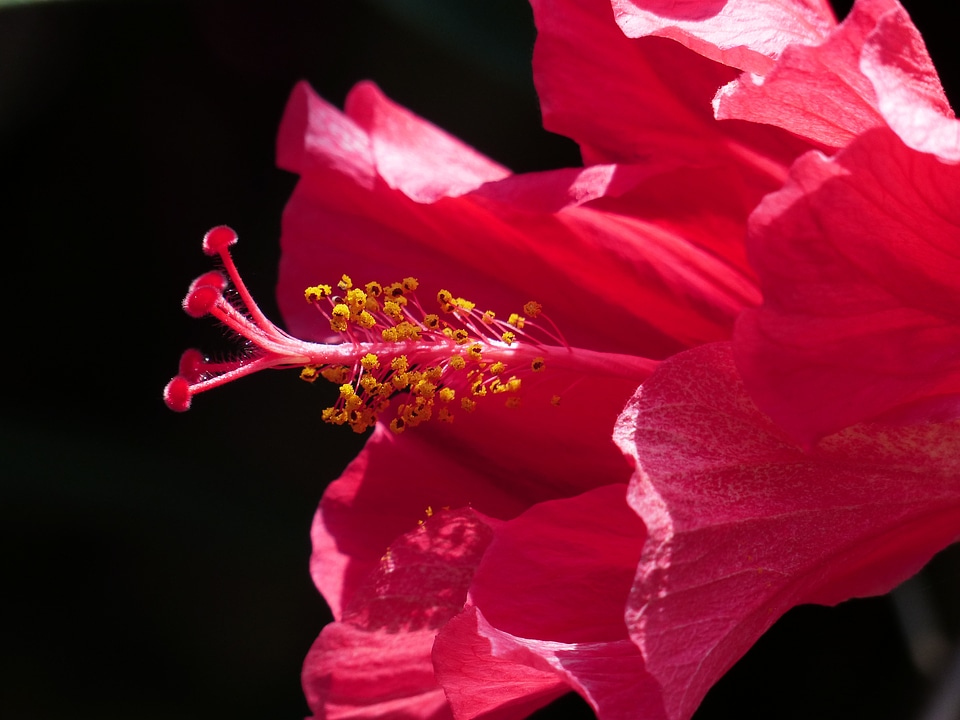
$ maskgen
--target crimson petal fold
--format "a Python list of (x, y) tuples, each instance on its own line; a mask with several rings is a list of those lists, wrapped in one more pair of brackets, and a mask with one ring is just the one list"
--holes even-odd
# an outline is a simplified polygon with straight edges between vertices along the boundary
[(686, 351), (664, 362), (626, 407), (615, 432), (620, 447), (637, 465), (627, 498), (649, 530), (628, 607), (627, 624), (645, 659), (647, 670), (661, 686), (668, 718), (687, 720), (710, 688), (785, 611), (800, 603), (834, 604), (851, 597), (884, 593), (914, 573), (935, 553), (960, 537), (960, 422), (901, 427), (862, 424), (826, 438), (806, 452), (751, 402), (734, 364), (729, 343), (718, 343)]
[(832, 159), (814, 152), (798, 160), (784, 189), (765, 198), (751, 217), (748, 249), (762, 281), (763, 307), (745, 312), (738, 321), (735, 336), (737, 362), (756, 403), (797, 439), (806, 443), (860, 421), (883, 417), (892, 421), (940, 420), (956, 416), (960, 407), (960, 323), (955, 309), (960, 306), (960, 253), (956, 240), (960, 233), (960, 168), (906, 147), (892, 131), (880, 127), (865, 134)]

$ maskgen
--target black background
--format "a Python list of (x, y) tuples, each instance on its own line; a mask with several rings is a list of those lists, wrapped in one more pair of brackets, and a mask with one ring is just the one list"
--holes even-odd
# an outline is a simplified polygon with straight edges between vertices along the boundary
[[(189, 280), (210, 267), (200, 250), (200, 238), (210, 226), (228, 222), (242, 235), (236, 261), (268, 315), (273, 317), (280, 214), (295, 179), (273, 166), (274, 136), (286, 97), (295, 81), (306, 77), (325, 98), (339, 105), (353, 82), (371, 77), (393, 98), (518, 172), (579, 164), (574, 143), (542, 131), (529, 65), (534, 38), (531, 13), (523, 0), (374, 0), (281, 2), (48, 2), (0, 10), (0, 214), (3, 385), (0, 406), (0, 714), (5, 718), (298, 718), (307, 713), (298, 682), (302, 658), (329, 616), (307, 573), (310, 520), (323, 489), (361, 446), (351, 432), (319, 426), (314, 418), (328, 391), (304, 387), (292, 373), (268, 373), (196, 399), (193, 411), (180, 416), (165, 409), (159, 395), (185, 347), (223, 348), (222, 336), (210, 323), (187, 318), (178, 307)], [(791, 611), (710, 694), (696, 718), (906, 718), (920, 708), (931, 685), (912, 667), (890, 599), (882, 598)], [(933, 599), (949, 638), (960, 637), (960, 552), (942, 554), (917, 582)], [(927, 40), (955, 107), (958, 96), (952, 17), (916, 1), (907, 5)], [(542, 717), (593, 717), (582, 701), (574, 697), (542, 712)]]

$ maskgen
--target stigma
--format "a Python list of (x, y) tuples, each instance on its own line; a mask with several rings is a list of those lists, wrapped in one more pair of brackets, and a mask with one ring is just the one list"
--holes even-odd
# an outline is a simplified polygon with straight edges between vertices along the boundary
[(245, 352), (227, 360), (213, 361), (194, 348), (182, 353), (178, 373), (164, 388), (164, 400), (172, 411), (187, 411), (195, 395), (263, 370), (296, 368), (306, 383), (321, 379), (338, 385), (337, 401), (320, 413), (323, 420), (362, 433), (383, 419), (396, 434), (428, 421), (452, 422), (458, 413), (472, 413), (479, 405), (499, 402), (510, 409), (521, 406), (523, 383), (533, 381), (551, 367), (599, 367), (618, 375), (645, 378), (656, 364), (641, 358), (592, 353), (570, 347), (554, 323), (547, 318), (540, 303), (531, 301), (504, 319), (441, 287), (427, 303), (419, 298), (420, 283), (413, 276), (386, 283), (374, 280), (357, 285), (347, 274), (331, 285), (320, 284), (304, 288), (304, 301), (315, 308), (318, 323), (329, 329), (334, 341), (322, 344), (300, 340), (279, 329), (260, 310), (241, 278), (229, 250), (238, 240), (232, 228), (218, 225), (203, 237), (203, 252), (219, 259), (223, 270), (209, 271), (192, 282), (182, 304), (186, 313), (195, 318), (211, 316), (244, 342)]

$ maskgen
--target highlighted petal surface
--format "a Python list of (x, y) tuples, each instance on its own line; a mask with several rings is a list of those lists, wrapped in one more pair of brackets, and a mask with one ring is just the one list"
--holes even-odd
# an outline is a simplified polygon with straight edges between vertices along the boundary
[[(479, 567), (470, 593), (474, 605), (440, 631), (434, 653), (439, 678), (458, 717), (474, 717), (502, 706), (504, 698), (533, 682), (543, 683), (538, 692), (547, 692), (559, 680), (563, 689), (575, 688), (594, 708), (600, 720), (664, 717), (658, 688), (646, 672), (642, 656), (627, 635), (623, 612), (646, 534), (643, 524), (626, 503), (626, 485), (608, 485), (568, 499), (540, 503), (520, 516), (497, 527), (495, 536)], [(505, 689), (492, 691), (496, 684)]]
[(960, 326), (956, 310), (960, 303), (960, 245), (960, 169), (931, 155), (909, 149), (888, 129), (871, 130), (831, 160), (813, 152), (798, 161), (784, 190), (766, 197), (752, 216), (748, 246), (761, 280), (765, 300), (761, 309), (744, 312), (736, 328), (737, 362), (756, 403), (792, 435), (807, 443), (851, 424), (870, 419), (937, 420), (957, 416), (960, 405)]
[(822, 43), (790, 45), (775, 64), (764, 76), (745, 74), (722, 89), (713, 101), (718, 119), (738, 119), (778, 126), (828, 147), (842, 147), (860, 133), (883, 122), (878, 107), (873, 85), (861, 69), (860, 60), (865, 40), (875, 31), (881, 16), (900, 6), (895, 0), (860, 0), (848, 16)]
[(757, 74), (763, 74), (789, 44), (818, 44), (836, 23), (830, 4), (824, 0), (680, 0), (611, 0), (618, 23), (628, 37), (660, 36), (670, 38), (715, 61)]
[(435, 680), (430, 654), (436, 631), (462, 608), (473, 573), (493, 533), (482, 517), (467, 509), (458, 512), (444, 511), (395, 539), (347, 605), (340, 620), (325, 627), (304, 663), (303, 683), (309, 706), (318, 716), (326, 718), (374, 717), (435, 720), (452, 717), (444, 695)]
[(880, 18), (877, 28), (865, 43), (861, 65), (862, 71), (873, 83), (884, 119), (908, 146), (921, 151), (935, 154), (951, 162), (960, 162), (960, 123), (956, 119), (943, 90), (922, 38), (902, 7), (898, 6)]
[(585, 163), (642, 163), (655, 166), (679, 162), (689, 167), (721, 167), (771, 191), (782, 182), (786, 166), (809, 145), (776, 128), (738, 123), (717, 123), (710, 104), (718, 89), (736, 78), (737, 70), (704, 57), (668, 39), (651, 37), (629, 38), (616, 26), (609, 0), (534, 0), (532, 4), (538, 32), (534, 53), (534, 75), (546, 129), (572, 138), (580, 145)]
[(960, 423), (906, 427), (860, 425), (823, 439), (813, 450), (803, 451), (751, 402), (735, 368), (728, 343), (695, 348), (665, 361), (629, 404), (615, 431), (619, 445), (638, 465), (627, 497), (651, 534), (643, 551), (627, 615), (631, 634), (646, 659), (646, 668), (661, 686), (668, 718), (687, 720), (713, 683), (789, 608), (802, 603), (834, 604), (850, 597), (884, 593), (917, 571), (933, 554), (960, 537)]

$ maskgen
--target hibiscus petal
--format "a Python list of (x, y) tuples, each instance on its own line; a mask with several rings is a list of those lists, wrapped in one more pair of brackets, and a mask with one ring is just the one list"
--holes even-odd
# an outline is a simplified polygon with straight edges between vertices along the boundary
[(487, 691), (496, 684), (514, 685), (510, 678), (526, 683), (532, 678), (542, 685), (536, 692), (555, 691), (557, 678), (583, 695), (603, 720), (664, 717), (658, 689), (644, 669), (642, 656), (628, 638), (623, 612), (646, 534), (643, 524), (626, 503), (626, 484), (598, 488), (573, 498), (541, 503), (514, 519), (500, 525), (476, 573), (470, 595), (474, 605), (440, 631), (434, 652), (438, 675), (457, 717), (472, 717), (516, 700), (526, 686), (491, 695)]
[(305, 661), (302, 680), (307, 703), (315, 717), (327, 720), (345, 720), (349, 718), (396, 718), (400, 720), (446, 720), (452, 717), (445, 695), (436, 682), (430, 655), (435, 633), (429, 630), (396, 634), (366, 631), (349, 624), (336, 622), (326, 626), (312, 647)]
[(748, 245), (765, 294), (762, 309), (746, 311), (738, 323), (735, 337), (738, 363), (756, 403), (794, 436), (805, 442), (857, 422), (873, 418), (897, 408), (960, 393), (960, 329), (954, 311), (960, 301), (960, 257), (955, 246), (960, 228), (960, 210), (956, 201), (960, 187), (960, 168), (905, 147), (889, 129), (872, 130), (831, 160), (814, 152), (798, 161), (784, 190), (767, 197), (752, 215)]
[(880, 20), (876, 29), (865, 44), (861, 64), (862, 71), (872, 81), (883, 117), (907, 145), (917, 150), (933, 153), (952, 162), (960, 162), (960, 123), (955, 118), (921, 36), (902, 7), (898, 5)]
[[(654, 172), (644, 167), (575, 169), (507, 178), (454, 198), (471, 178), (448, 179), (446, 169), (429, 166), (439, 174), (422, 182), (434, 192), (449, 180), (451, 196), (428, 203), (417, 202), (379, 177), (365, 147), (379, 144), (375, 137), (359, 144), (360, 127), (340, 117), (337, 134), (352, 137), (349, 147), (332, 147), (321, 139), (332, 110), (300, 85), (293, 95), (280, 134), (280, 163), (303, 174), (284, 214), (279, 302), (290, 329), (303, 338), (323, 340), (327, 334), (313, 307), (303, 301), (303, 288), (349, 273), (363, 283), (374, 278), (384, 283), (412, 274), (434, 292), (443, 287), (501, 313), (509, 313), (531, 299), (541, 302), (550, 316), (567, 318), (561, 329), (571, 345), (659, 358), (691, 344), (728, 337), (736, 313), (759, 299), (742, 253), (743, 222), (748, 210), (770, 186), (714, 170), (702, 172), (672, 167), (670, 172)], [(396, 145), (380, 144), (398, 151), (397, 159), (377, 162), (393, 167), (424, 162)], [(662, 190), (667, 184), (677, 191), (676, 197)], [(351, 148), (358, 148), (357, 157), (347, 159)], [(382, 113), (396, 107), (381, 103)]]
[(836, 23), (830, 4), (824, 0), (714, 0), (710, 2), (692, 0), (610, 0), (618, 23), (628, 37), (636, 38), (652, 35), (673, 39), (705, 57), (732, 67), (762, 75), (768, 71), (776, 58), (791, 44), (818, 44)]
[(721, 89), (714, 101), (717, 119), (738, 119), (775, 125), (828, 147), (842, 147), (860, 133), (883, 122), (878, 107), (873, 85), (860, 68), (860, 59), (865, 40), (876, 29), (881, 16), (900, 6), (895, 0), (862, 0), (855, 4), (850, 14), (822, 44), (788, 46), (773, 68), (763, 76), (745, 75)]
[(393, 541), (376, 566), (369, 572), (343, 612), (341, 620), (325, 627), (304, 663), (303, 682), (308, 703), (315, 714), (325, 718), (372, 717), (409, 718), (437, 720), (450, 717), (450, 711), (435, 678), (430, 656), (436, 630), (462, 609), (473, 573), (492, 536), (492, 528), (471, 509), (441, 512)]
[(807, 146), (777, 129), (739, 123), (716, 123), (710, 104), (718, 88), (736, 78), (735, 70), (705, 58), (669, 40), (658, 38), (628, 39), (616, 25), (609, 0), (534, 0), (532, 4), (538, 35), (534, 51), (534, 76), (546, 128), (578, 142), (586, 164), (621, 162), (653, 164), (680, 162), (693, 167), (728, 166), (772, 190), (782, 182), (786, 165)]
[(445, 626), (438, 637), (434, 653), (437, 676), (447, 694), (456, 720), (479, 717), (500, 720), (522, 718), (538, 707), (574, 688), (587, 699), (596, 712), (599, 720), (629, 720), (640, 717), (651, 720), (665, 719), (653, 680), (644, 673), (643, 660), (636, 646), (628, 640), (614, 642), (569, 644), (516, 637), (494, 628), (475, 607), (470, 606)]
[(505, 178), (510, 172), (433, 125), (386, 98), (372, 82), (357, 83), (347, 100), (344, 114), (316, 96), (304, 81), (294, 88), (278, 138), (278, 165), (302, 175), (328, 168), (342, 172), (363, 187), (371, 188), (377, 176), (389, 186), (420, 202), (431, 202), (443, 196), (456, 196), (472, 190), (486, 182)]
[(648, 670), (661, 685), (669, 719), (688, 719), (713, 683), (790, 607), (807, 602), (833, 604), (850, 597), (884, 593), (919, 569), (934, 553), (960, 537), (960, 423), (903, 427), (861, 425), (824, 439), (812, 451), (803, 451), (751, 403), (734, 365), (729, 344), (722, 343), (689, 350), (666, 361), (629, 403), (615, 433), (622, 450), (638, 464), (628, 499), (647, 526), (650, 538), (643, 552), (627, 615), (632, 635), (646, 658)]
[(464, 463), (455, 451), (447, 453), (430, 448), (429, 436), (419, 441), (432, 428), (424, 427), (401, 438), (382, 425), (376, 426), (363, 451), (324, 493), (312, 529), (313, 553), (311, 560), (311, 575), (330, 606), (335, 618), (342, 619), (347, 608), (371, 574), (379, 569), (384, 550), (423, 519), (428, 508), (473, 506), (489, 514), (507, 517), (520, 513), (527, 505), (522, 496), (490, 481), (490, 473), (481, 466)]

